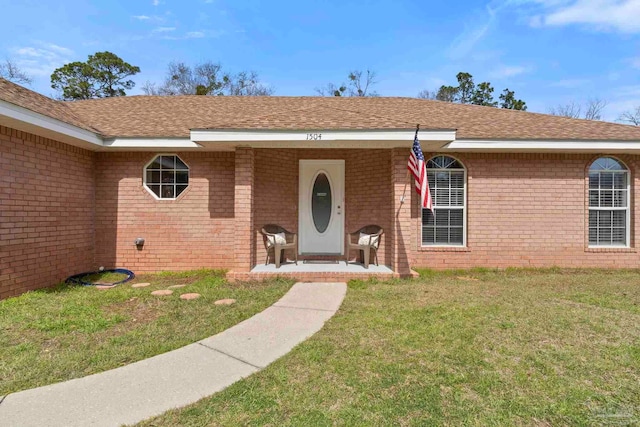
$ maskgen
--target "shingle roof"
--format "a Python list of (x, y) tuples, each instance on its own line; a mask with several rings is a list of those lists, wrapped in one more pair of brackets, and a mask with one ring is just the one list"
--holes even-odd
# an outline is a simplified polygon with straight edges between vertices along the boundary
[(554, 140), (597, 140), (640, 141), (640, 127), (604, 122), (582, 120), (525, 112), (412, 98), (384, 97), (368, 98), (312, 97), (286, 97), (132, 96), (69, 102), (56, 101), (4, 80), (0, 79), (0, 99), (28, 109), (101, 134), (106, 137), (189, 137), (191, 129), (292, 130), (377, 130), (412, 129), (418, 122), (422, 129), (457, 129), (457, 139), (531, 139)]
[(0, 100), (2, 100), (29, 110), (96, 133), (98, 131), (84, 122), (69, 108), (67, 103), (57, 101), (30, 90), (1, 78), (0, 79)]
[(70, 102), (69, 106), (76, 114), (109, 136), (148, 137), (188, 137), (190, 129), (268, 129), (272, 130), (315, 129), (337, 130), (356, 129), (410, 129), (419, 123), (422, 129), (457, 129), (457, 139), (533, 139), (586, 140), (640, 140), (640, 128), (626, 125), (605, 122), (581, 120), (526, 112), (411, 98), (384, 97), (368, 98), (310, 97), (229, 97), (183, 96), (162, 97), (154, 96), (129, 96), (116, 98)]

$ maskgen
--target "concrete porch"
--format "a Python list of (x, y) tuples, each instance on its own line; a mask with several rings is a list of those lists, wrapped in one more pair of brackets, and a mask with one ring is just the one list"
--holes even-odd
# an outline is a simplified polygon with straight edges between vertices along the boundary
[(307, 262), (299, 261), (297, 266), (293, 261), (287, 261), (278, 268), (272, 263), (266, 265), (262, 264), (257, 265), (249, 272), (244, 272), (232, 271), (227, 274), (227, 278), (231, 280), (262, 280), (275, 277), (285, 277), (294, 279), (303, 282), (319, 281), (330, 282), (339, 282), (357, 279), (365, 280), (371, 278), (386, 279), (402, 277), (387, 266), (381, 265), (370, 264), (367, 270), (361, 263), (340, 261), (337, 263), (319, 262)]
[(250, 273), (268, 273), (272, 274), (289, 273), (338, 273), (361, 274), (372, 274), (376, 275), (383, 274), (393, 274), (393, 272), (389, 267), (382, 265), (377, 266), (374, 264), (370, 264), (368, 269), (364, 268), (363, 264), (354, 262), (348, 264), (344, 261), (340, 261), (336, 263), (324, 262), (309, 262), (299, 261), (297, 266), (293, 261), (288, 261), (282, 264), (280, 268), (276, 268), (274, 264), (259, 264), (252, 269)]
[[(415, 245), (417, 228), (411, 220), (420, 214), (407, 181), (407, 149), (402, 147), (361, 151), (352, 149), (256, 149), (249, 147), (237, 147), (235, 153), (234, 235), (234, 262), (227, 277), (231, 280), (258, 280), (276, 275), (294, 278), (299, 281), (344, 281), (352, 279), (411, 277), (415, 274), (410, 267), (410, 248)], [(345, 264), (346, 250), (344, 243), (342, 248), (326, 248), (318, 241), (306, 239), (307, 245), (303, 244), (305, 230), (314, 230), (315, 223), (310, 225), (309, 197), (312, 180), (301, 180), (302, 165), (314, 165), (330, 178), (330, 188), (336, 188), (336, 201), (331, 203), (331, 218), (342, 218), (342, 230), (330, 235), (338, 242), (365, 225), (374, 224), (385, 229), (377, 252), (380, 268), (373, 265), (367, 270), (360, 264)], [(297, 235), (299, 259), (315, 259), (326, 254), (336, 254), (341, 260), (340, 264), (301, 263), (297, 266), (285, 263), (279, 270), (273, 264), (264, 266), (268, 248), (260, 230), (265, 224), (276, 224)], [(344, 177), (336, 179), (329, 165), (338, 162), (344, 163)], [(324, 195), (330, 192), (317, 190)], [(316, 163), (327, 164), (321, 167)], [(335, 184), (342, 181), (343, 186)]]

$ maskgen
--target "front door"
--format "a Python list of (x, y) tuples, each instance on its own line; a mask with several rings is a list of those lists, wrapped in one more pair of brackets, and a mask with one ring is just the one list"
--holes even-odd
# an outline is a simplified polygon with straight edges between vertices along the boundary
[(300, 160), (299, 169), (299, 254), (315, 254), (342, 255), (344, 251), (344, 160)]

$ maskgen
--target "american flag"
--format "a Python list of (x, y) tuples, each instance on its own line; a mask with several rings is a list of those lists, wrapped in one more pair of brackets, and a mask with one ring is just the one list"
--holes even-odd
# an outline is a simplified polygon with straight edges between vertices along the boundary
[(416, 133), (408, 164), (408, 168), (415, 180), (415, 187), (417, 192), (420, 196), (421, 206), (430, 210), (433, 212), (432, 200), (428, 181), (424, 156), (419, 142), (417, 132)]

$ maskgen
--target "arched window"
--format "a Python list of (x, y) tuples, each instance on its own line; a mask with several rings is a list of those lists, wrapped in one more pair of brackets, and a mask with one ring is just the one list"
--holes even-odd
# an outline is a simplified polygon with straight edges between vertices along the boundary
[(610, 157), (602, 157), (595, 160), (589, 169), (589, 246), (620, 246), (624, 247), (629, 246), (629, 224), (630, 220), (629, 187), (629, 169), (620, 161)]
[(428, 160), (426, 165), (428, 181), (434, 207), (433, 213), (428, 209), (422, 209), (422, 246), (464, 246), (466, 242), (466, 171), (461, 162), (451, 156), (439, 155)]
[(167, 199), (171, 200), (176, 198), (188, 187), (189, 181), (189, 168), (178, 156), (163, 154), (157, 156), (149, 163), (145, 166), (144, 175), (144, 187), (157, 199)]

